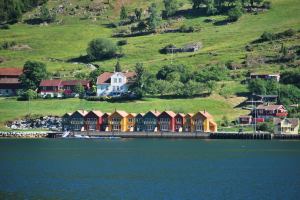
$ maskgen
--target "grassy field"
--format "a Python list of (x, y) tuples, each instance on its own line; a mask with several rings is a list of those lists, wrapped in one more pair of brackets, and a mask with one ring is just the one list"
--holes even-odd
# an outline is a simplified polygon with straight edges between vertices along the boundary
[(147, 98), (143, 100), (120, 103), (96, 102), (81, 100), (76, 98), (72, 99), (54, 100), (34, 100), (29, 102), (27, 101), (17, 101), (14, 99), (0, 99), (0, 128), (8, 120), (21, 118), (28, 114), (51, 115), (62, 115), (67, 112), (72, 112), (78, 109), (94, 110), (100, 110), (104, 112), (113, 112), (115, 109), (138, 113), (156, 109), (160, 111), (167, 110), (172, 110), (176, 112), (194, 112), (205, 109), (213, 115), (218, 122), (225, 115), (230, 119), (235, 119), (238, 115), (247, 113), (247, 111), (233, 108), (235, 104), (218, 96), (212, 96), (207, 98), (179, 99), (169, 99)]
[[(244, 14), (238, 22), (219, 26), (203, 21), (208, 18), (219, 20), (225, 19), (227, 16), (208, 16), (192, 17), (187, 16), (181, 21), (176, 22), (171, 26), (179, 28), (182, 24), (191, 25), (201, 30), (193, 33), (177, 33), (155, 34), (144, 36), (126, 38), (129, 43), (122, 48), (125, 56), (120, 59), (123, 69), (133, 69), (136, 62), (143, 62), (145, 67), (154, 72), (162, 66), (171, 62), (171, 56), (160, 54), (159, 49), (171, 43), (177, 46), (181, 46), (193, 42), (203, 42), (203, 47), (199, 52), (177, 54), (173, 56), (173, 63), (186, 65), (187, 68), (196, 69), (208, 64), (224, 63), (230, 60), (239, 63), (243, 62), (246, 55), (245, 46), (259, 37), (264, 31), (279, 32), (292, 28), (296, 30), (300, 30), (300, 13), (299, 0), (271, 0), (273, 9), (256, 15), (252, 14)], [(107, 27), (108, 22), (118, 22), (121, 0), (115, 0), (112, 7), (100, 16), (96, 16), (97, 20), (89, 19), (82, 20), (80, 16), (58, 15), (58, 22), (44, 26), (19, 23), (12, 25), (9, 30), (0, 30), (0, 43), (7, 41), (15, 41), (21, 44), (28, 44), (33, 49), (21, 51), (0, 50), (0, 55), (5, 61), (0, 63), (0, 67), (22, 67), (27, 60), (32, 60), (44, 62), (50, 72), (59, 72), (68, 76), (72, 76), (73, 72), (86, 72), (90, 70), (85, 64), (71, 62), (67, 60), (86, 54), (87, 45), (90, 40), (101, 37), (110, 39), (116, 42), (123, 38), (111, 38), (116, 29)], [(164, 110), (168, 109), (180, 112), (193, 112), (204, 109), (213, 114), (218, 122), (225, 114), (231, 119), (248, 112), (233, 108), (244, 99), (239, 95), (248, 91), (245, 86), (236, 81), (222, 83), (218, 83), (217, 94), (207, 98), (183, 99), (171, 99), (173, 100), (148, 98), (142, 101), (121, 103), (91, 102), (77, 99), (55, 100), (36, 100), (29, 102), (20, 102), (13, 99), (0, 99), (0, 127), (5, 121), (19, 118), (29, 113), (34, 114), (48, 114), (57, 115), (83, 108), (88, 109), (98, 109), (104, 111), (111, 111), (115, 109), (121, 109), (130, 112), (142, 112), (152, 109)], [(127, 9), (131, 11), (141, 7), (145, 10), (152, 2), (158, 3), (160, 9), (163, 9), (161, 0), (123, 0)], [(280, 64), (269, 64), (261, 66), (251, 67), (237, 70), (233, 73), (249, 71), (279, 72)], [(106, 69), (112, 71), (117, 59), (95, 62)], [(78, 4), (83, 6), (91, 0), (70, 0), (73, 8)], [(191, 5), (189, 0), (177, 0), (182, 3), (181, 10), (190, 9)], [(59, 5), (62, 1), (49, 0), (48, 4), (50, 8)], [(289, 46), (298, 44), (300, 39), (287, 41)], [(267, 51), (263, 48), (254, 50), (253, 54)], [(33, 11), (24, 15), (24, 20), (37, 11)], [(219, 94), (227, 98), (220, 97)]]
[[(182, 21), (177, 22), (173, 25), (179, 27), (181, 24), (192, 25), (201, 29), (201, 31), (192, 33), (179, 33), (157, 34), (127, 38), (128, 44), (123, 47), (123, 51), (125, 55), (121, 60), (121, 64), (126, 68), (132, 69), (135, 63), (142, 62), (152, 71), (156, 70), (163, 65), (170, 63), (171, 56), (159, 54), (158, 50), (168, 44), (172, 43), (179, 46), (189, 43), (201, 41), (205, 45), (203, 49), (196, 53), (188, 53), (178, 54), (174, 56), (174, 63), (181, 63), (190, 68), (196, 68), (205, 65), (203, 64), (224, 62), (231, 60), (238, 62), (242, 61), (246, 53), (244, 49), (245, 45), (256, 39), (265, 31), (269, 31), (278, 32), (289, 28), (300, 29), (300, 7), (296, 6), (299, 0), (272, 0), (272, 10), (257, 15), (249, 14), (245, 14), (238, 22), (221, 26), (217, 26), (203, 21), (209, 17), (199, 17), (191, 18), (187, 17)], [(75, 58), (81, 55), (85, 55), (87, 44), (91, 39), (101, 37), (110, 38), (114, 30), (105, 26), (108, 22), (117, 21), (119, 10), (119, 1), (115, 1), (113, 9), (107, 11), (104, 16), (100, 16), (97, 21), (89, 20), (80, 20), (80, 18), (75, 16), (59, 16), (58, 18), (63, 20), (62, 24), (51, 24), (47, 26), (31, 25), (20, 23), (13, 25), (10, 30), (0, 30), (0, 42), (7, 41), (14, 41), (31, 46), (33, 50), (21, 51), (1, 50), (0, 55), (8, 61), (0, 63), (0, 67), (5, 67), (12, 66), (21, 67), (26, 60), (38, 60), (46, 63), (50, 71), (72, 71), (76, 70), (87, 71), (84, 65), (71, 63), (65, 61), (71, 58)], [(130, 11), (137, 7), (141, 7), (146, 8), (152, 1), (126, 0), (125, 4)], [(111, 71), (116, 61), (116, 59), (96, 62)], [(190, 9), (191, 5), (188, 0), (182, 0), (183, 4), (182, 9)], [(210, 18), (220, 19), (224, 19), (226, 16), (214, 16)], [(60, 2), (50, 1), (51, 6), (57, 5)], [(48, 59), (53, 58), (63, 60), (54, 62)], [(159, 3), (159, 7), (162, 8), (162, 1), (154, 1)], [(210, 52), (218, 53), (214, 57)], [(271, 67), (270, 71), (279, 69)], [(111, 38), (112, 40), (117, 41), (117, 38)], [(257, 70), (263, 70), (263, 67)]]

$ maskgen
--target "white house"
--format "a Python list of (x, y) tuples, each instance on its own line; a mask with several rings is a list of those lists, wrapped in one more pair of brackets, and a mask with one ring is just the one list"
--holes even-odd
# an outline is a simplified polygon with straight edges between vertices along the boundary
[(274, 133), (277, 134), (298, 134), (299, 128), (299, 119), (297, 118), (286, 118), (282, 119), (278, 118), (274, 118), (273, 120), (274, 128)]
[(136, 76), (135, 72), (113, 72), (115, 73), (107, 72), (103, 72), (97, 79), (97, 96), (119, 96), (123, 94), (128, 92), (129, 85), (131, 84), (133, 80), (132, 79)]

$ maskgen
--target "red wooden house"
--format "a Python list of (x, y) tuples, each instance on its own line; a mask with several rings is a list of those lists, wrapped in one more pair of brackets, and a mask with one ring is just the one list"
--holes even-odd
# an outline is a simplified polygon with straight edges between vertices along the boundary
[(184, 126), (183, 131), (186, 132), (191, 132), (192, 128), (192, 117), (195, 115), (192, 113), (187, 113), (185, 116), (184, 124), (183, 128)]
[(62, 81), (63, 89), (64, 89), (64, 93), (69, 95), (76, 92), (74, 91), (75, 87), (75, 86), (79, 84), (83, 86), (85, 90), (88, 90), (90, 88), (90, 84), (89, 81), (85, 80), (64, 80), (66, 81)]
[(103, 113), (100, 111), (90, 111), (89, 113), (84, 116), (85, 126), (85, 130), (94, 130), (99, 131), (101, 130), (102, 120)]
[(175, 130), (175, 118), (176, 114), (172, 111), (163, 111), (158, 117), (158, 130), (164, 132), (174, 132)]
[(178, 113), (175, 117), (175, 131), (180, 132), (182, 132), (184, 127), (185, 121), (185, 115), (181, 113)]
[(9, 96), (16, 95), (16, 91), (19, 89), (21, 89), (21, 84), (19, 80), (19, 77), (22, 75), (23, 71), (22, 69), (16, 68), (0, 68), (0, 96)]
[(252, 116), (255, 118), (262, 118), (265, 120), (274, 119), (272, 118), (276, 117), (282, 118), (287, 117), (288, 113), (288, 112), (283, 105), (259, 105), (254, 111), (253, 109)]

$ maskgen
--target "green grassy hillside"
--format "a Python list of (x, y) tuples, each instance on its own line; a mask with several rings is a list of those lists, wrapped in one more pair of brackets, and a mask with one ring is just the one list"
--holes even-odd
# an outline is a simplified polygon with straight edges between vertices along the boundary
[[(300, 8), (297, 6), (298, 0), (272, 0), (272, 9), (257, 15), (251, 14), (246, 14), (237, 22), (228, 25), (218, 26), (203, 21), (209, 17), (198, 17), (190, 18), (186, 17), (183, 21), (176, 22), (171, 26), (178, 27), (182, 24), (191, 25), (201, 29), (199, 32), (189, 33), (178, 33), (156, 34), (145, 36), (126, 38), (129, 44), (122, 47), (125, 55), (121, 60), (122, 65), (126, 68), (132, 68), (136, 62), (143, 62), (145, 66), (152, 70), (158, 69), (162, 65), (170, 63), (171, 56), (161, 54), (157, 51), (166, 45), (171, 43), (180, 46), (188, 43), (200, 41), (204, 44), (204, 48), (198, 52), (178, 54), (173, 57), (175, 63), (182, 63), (191, 68), (196, 68), (209, 63), (223, 63), (229, 60), (240, 62), (244, 59), (246, 52), (244, 47), (250, 42), (256, 39), (265, 31), (277, 32), (285, 30), (289, 28), (300, 29)], [(0, 63), (0, 67), (5, 67), (12, 66), (21, 67), (26, 60), (34, 60), (41, 61), (46, 63), (50, 71), (59, 71), (86, 70), (85, 65), (66, 62), (68, 59), (75, 58), (81, 55), (85, 55), (87, 44), (91, 39), (99, 37), (110, 38), (115, 29), (105, 26), (110, 22), (118, 21), (120, 1), (113, 1), (113, 7), (109, 7), (102, 16), (96, 16), (97, 20), (89, 19), (82, 20), (82, 16), (58, 15), (59, 24), (55, 23), (47, 26), (31, 25), (20, 23), (14, 25), (8, 30), (0, 30), (0, 42), (7, 41), (15, 41), (22, 44), (27, 44), (33, 49), (22, 51), (0, 50), (0, 54), (6, 61)], [(157, 2), (162, 9), (162, 1), (149, 1), (127, 0), (125, 4), (130, 12), (137, 7), (141, 7), (145, 8), (152, 2)], [(111, 70), (116, 61), (112, 59), (107, 61), (96, 62), (105, 68)], [(180, 9), (190, 9), (191, 5), (188, 0), (184, 0)], [(49, 0), (49, 8), (58, 6), (61, 1), (53, 1)], [(87, 1), (79, 1), (71, 0), (70, 9), (76, 5)], [(32, 13), (27, 13), (23, 18), (24, 20), (37, 11), (32, 11)], [(213, 16), (214, 19), (224, 19), (226, 16)], [(117, 38), (111, 38), (115, 41), (120, 40)], [(277, 70), (276, 66), (270, 70)], [(50, 61), (53, 59), (58, 59), (55, 61)]]
[[(171, 28), (179, 28), (182, 24), (195, 26), (199, 31), (189, 33), (172, 33), (156, 34), (134, 37), (127, 37), (128, 44), (122, 47), (122, 52), (126, 55), (119, 59), (123, 69), (133, 69), (136, 62), (143, 62), (145, 67), (154, 73), (163, 65), (170, 64), (172, 59), (173, 63), (184, 64), (187, 68), (196, 69), (208, 64), (224, 63), (230, 60), (238, 64), (244, 62), (246, 55), (266, 55), (276, 52), (280, 46), (280, 42), (284, 43), (287, 47), (299, 45), (299, 33), (295, 37), (275, 43), (271, 42), (256, 46), (252, 52), (247, 52), (244, 47), (260, 37), (264, 31), (275, 32), (280, 32), (290, 28), (298, 31), (300, 27), (300, 9), (298, 0), (272, 0), (272, 9), (258, 14), (245, 14), (236, 22), (225, 25), (215, 25), (204, 21), (209, 18), (216, 20), (224, 20), (227, 16), (202, 16), (196, 17), (186, 16), (177, 21), (173, 20)], [(122, 0), (110, 0), (111, 5), (105, 4), (106, 7), (99, 16), (85, 10), (91, 3), (99, 1), (80, 0), (58, 1), (50, 0), (47, 4), (49, 8), (56, 8), (60, 5), (65, 5), (66, 11), (57, 15), (57, 22), (46, 25), (31, 25), (24, 22), (38, 12), (38, 8), (25, 14), (22, 22), (10, 26), (9, 30), (0, 30), (0, 43), (7, 41), (14, 41), (20, 44), (29, 45), (32, 49), (19, 51), (9, 50), (0, 50), (0, 67), (22, 67), (26, 60), (40, 61), (47, 64), (47, 69), (51, 72), (58, 72), (71, 76), (76, 72), (90, 72), (86, 64), (67, 61), (85, 55), (88, 42), (95, 38), (109, 38), (116, 42), (124, 38), (113, 38), (112, 34), (121, 28), (110, 28), (107, 24), (119, 21), (119, 13)], [(5, 121), (22, 117), (28, 113), (37, 114), (53, 114), (58, 115), (81, 108), (90, 109), (99, 109), (105, 111), (110, 111), (114, 109), (121, 109), (131, 112), (141, 112), (156, 108), (161, 110), (169, 109), (181, 112), (193, 112), (197, 110), (206, 109), (214, 115), (217, 120), (221, 119), (223, 115), (227, 115), (231, 119), (248, 112), (235, 108), (241, 101), (240, 97), (236, 97), (237, 92), (247, 92), (247, 87), (236, 81), (224, 83), (225, 92), (227, 99), (215, 95), (205, 98), (165, 100), (153, 98), (142, 101), (121, 103), (91, 102), (77, 99), (55, 100), (35, 100), (31, 102), (19, 102), (14, 99), (0, 99), (0, 127)], [(200, 51), (193, 53), (183, 53), (172, 56), (159, 53), (159, 49), (169, 44), (180, 46), (194, 42), (202, 42), (203, 47)], [(156, 2), (162, 10), (163, 5), (161, 0), (123, 0), (128, 11), (132, 13), (135, 8), (146, 9), (152, 2)], [(281, 70), (280, 63), (246, 66), (231, 73), (243, 73), (248, 70), (257, 71), (277, 72)], [(116, 59), (95, 62), (107, 70), (113, 70)], [(189, 0), (178, 0), (181, 4), (180, 10), (191, 9), (192, 5)], [(215, 91), (216, 95), (220, 91)]]

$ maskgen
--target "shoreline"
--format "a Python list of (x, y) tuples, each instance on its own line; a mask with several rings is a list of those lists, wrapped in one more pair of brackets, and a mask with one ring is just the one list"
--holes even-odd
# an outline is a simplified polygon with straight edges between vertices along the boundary
[(16, 131), (0, 131), (0, 138), (28, 139), (41, 138), (62, 138), (66, 139), (73, 138), (94, 139), (113, 138), (142, 138), (173, 139), (232, 139), (255, 140), (271, 140), (276, 139), (282, 140), (286, 139), (295, 140), (300, 140), (300, 134), (276, 134), (263, 132), (257, 133), (251, 133), (225, 132), (209, 133), (197, 132), (193, 133), (163, 132), (89, 132), (72, 132), (66, 137), (62, 137), (63, 132), (55, 131), (30, 131), (26, 132)]

